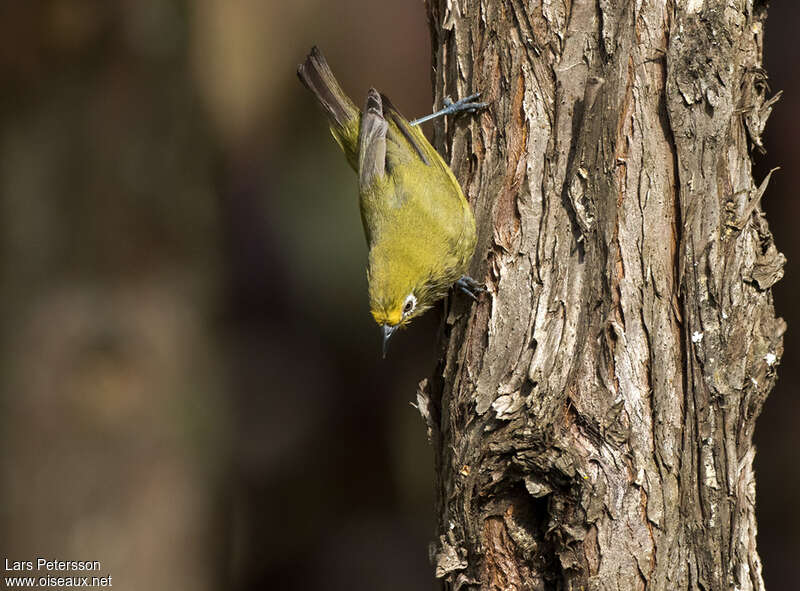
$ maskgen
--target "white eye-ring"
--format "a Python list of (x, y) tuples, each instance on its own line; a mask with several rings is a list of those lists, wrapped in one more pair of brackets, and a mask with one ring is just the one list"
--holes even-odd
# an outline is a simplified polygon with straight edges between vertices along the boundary
[(402, 310), (402, 314), (404, 318), (413, 312), (416, 307), (417, 303), (417, 299), (412, 292), (406, 298), (404, 302)]

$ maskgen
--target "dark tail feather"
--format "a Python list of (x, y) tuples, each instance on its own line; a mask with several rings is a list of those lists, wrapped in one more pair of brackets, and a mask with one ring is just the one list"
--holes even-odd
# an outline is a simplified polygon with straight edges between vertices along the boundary
[(311, 50), (304, 63), (298, 66), (297, 73), (300, 80), (315, 96), (326, 112), (332, 124), (340, 128), (344, 127), (359, 115), (359, 110), (340, 87), (321, 52), (315, 45)]

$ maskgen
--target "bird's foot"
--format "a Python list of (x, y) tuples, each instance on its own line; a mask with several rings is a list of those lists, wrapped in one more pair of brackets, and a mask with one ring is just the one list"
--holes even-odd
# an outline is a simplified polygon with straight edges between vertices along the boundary
[(412, 125), (417, 125), (441, 116), (456, 114), (462, 112), (474, 113), (489, 106), (489, 102), (476, 102), (480, 96), (481, 92), (478, 92), (454, 102), (449, 96), (443, 98), (444, 107), (438, 111), (426, 116), (416, 119), (409, 124)]
[(489, 106), (489, 102), (478, 102), (476, 99), (480, 98), (481, 93), (479, 92), (453, 102), (449, 96), (443, 98), (445, 114), (455, 114), (461, 112), (465, 112), (474, 113)]
[(478, 295), (487, 291), (485, 285), (478, 282), (472, 278), (466, 275), (464, 275), (455, 282), (454, 286), (477, 302), (478, 300)]

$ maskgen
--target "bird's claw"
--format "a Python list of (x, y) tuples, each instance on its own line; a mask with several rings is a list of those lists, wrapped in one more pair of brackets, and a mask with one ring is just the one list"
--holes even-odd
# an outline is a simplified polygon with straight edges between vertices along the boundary
[(455, 286), (461, 291), (477, 302), (478, 300), (478, 294), (482, 293), (487, 291), (485, 285), (478, 282), (472, 278), (466, 275), (464, 275), (455, 282)]
[(482, 93), (478, 92), (454, 102), (449, 96), (444, 97), (443, 101), (445, 114), (453, 114), (461, 112), (466, 112), (473, 113), (489, 106), (489, 102), (478, 102), (476, 101)]

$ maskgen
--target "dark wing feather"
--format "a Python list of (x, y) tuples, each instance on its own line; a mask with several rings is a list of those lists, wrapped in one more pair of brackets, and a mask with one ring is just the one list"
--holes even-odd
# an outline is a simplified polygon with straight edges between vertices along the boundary
[(371, 185), (375, 179), (383, 177), (386, 171), (386, 136), (388, 124), (384, 117), (381, 97), (375, 89), (370, 89), (367, 96), (364, 112), (362, 116), (359, 140), (359, 164), (358, 169), (360, 186), (367, 187)]
[(415, 136), (414, 132), (410, 129), (410, 125), (406, 119), (399, 112), (385, 95), (381, 94), (381, 98), (383, 102), (383, 108), (384, 116), (393, 122), (399, 130), (405, 139), (411, 146), (420, 158), (426, 165), (430, 165), (429, 159), (426, 155), (424, 150), (419, 141)]

